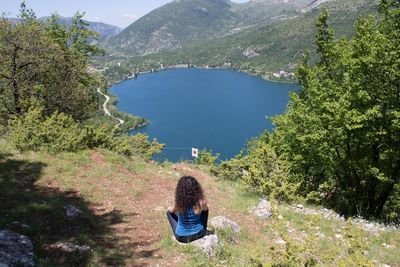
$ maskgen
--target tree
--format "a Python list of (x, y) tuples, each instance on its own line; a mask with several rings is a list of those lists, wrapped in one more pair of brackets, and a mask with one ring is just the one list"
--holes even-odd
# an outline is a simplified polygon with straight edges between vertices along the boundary
[(10, 115), (20, 116), (29, 109), (32, 103), (41, 103), (45, 108), (47, 116), (57, 111), (72, 115), (75, 119), (83, 119), (89, 112), (97, 107), (97, 95), (95, 89), (98, 81), (88, 71), (88, 65), (93, 56), (102, 52), (98, 47), (89, 43), (97, 34), (87, 29), (86, 25), (82, 18), (83, 14), (77, 13), (72, 20), (71, 24), (68, 28), (61, 24), (55, 15), (45, 24), (37, 21), (35, 15), (32, 10), (27, 9), (25, 3), (22, 1), (20, 18), (21, 22), (14, 25), (4, 18), (0, 22), (0, 109), (3, 122), (7, 121)]
[[(318, 32), (316, 38), (320, 60), (314, 65), (310, 65), (307, 56), (298, 69), (299, 82), (302, 87), (301, 92), (292, 94), (286, 113), (273, 119), (276, 126), (273, 135), (272, 142), (279, 156), (287, 160), (290, 164), (291, 175), (301, 184), (299, 191), (310, 200), (323, 202), (349, 215), (382, 216), (389, 199), (393, 199), (394, 189), (400, 182), (400, 73), (400, 36), (399, 7), (393, 4), (381, 4), (380, 14), (361, 19), (356, 24), (356, 34), (351, 40), (334, 40), (332, 31), (327, 24), (327, 13), (323, 12), (317, 23)], [(397, 221), (400, 217), (400, 210), (396, 210)]]

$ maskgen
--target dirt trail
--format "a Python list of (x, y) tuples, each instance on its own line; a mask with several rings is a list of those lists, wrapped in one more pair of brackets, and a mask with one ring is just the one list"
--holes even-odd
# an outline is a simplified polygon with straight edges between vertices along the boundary
[[(113, 231), (117, 241), (117, 245), (126, 266), (182, 266), (186, 256), (178, 251), (167, 252), (163, 250), (160, 241), (165, 237), (169, 237), (172, 233), (165, 215), (167, 207), (173, 205), (175, 187), (178, 180), (182, 175), (191, 175), (197, 178), (206, 192), (210, 208), (210, 217), (222, 215), (234, 220), (248, 231), (259, 230), (264, 223), (243, 214), (230, 210), (227, 204), (232, 196), (228, 196), (217, 188), (217, 181), (194, 166), (183, 164), (176, 164), (166, 168), (147, 169), (144, 173), (137, 174), (128, 170), (121, 166), (117, 167), (119, 176), (113, 177), (96, 177), (96, 192), (107, 196), (92, 210), (99, 216), (117, 210), (124, 215), (123, 220), (113, 225)], [(104, 165), (105, 158), (100, 154), (93, 154), (92, 158), (98, 167)]]

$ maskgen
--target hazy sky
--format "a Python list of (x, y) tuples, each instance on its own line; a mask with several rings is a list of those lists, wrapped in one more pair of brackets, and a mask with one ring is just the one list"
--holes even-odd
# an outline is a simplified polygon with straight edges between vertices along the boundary
[[(55, 11), (62, 16), (72, 16), (77, 10), (86, 12), (85, 19), (92, 21), (99, 21), (123, 27), (127, 26), (140, 17), (160, 6), (172, 1), (173, 0), (26, 0), (28, 8), (32, 8), (38, 17), (47, 16)], [(20, 2), (20, 0), (0, 0), (0, 13), (5, 13), (7, 17), (16, 17), (18, 13)], [(233, 0), (233, 2), (243, 3), (249, 0)]]

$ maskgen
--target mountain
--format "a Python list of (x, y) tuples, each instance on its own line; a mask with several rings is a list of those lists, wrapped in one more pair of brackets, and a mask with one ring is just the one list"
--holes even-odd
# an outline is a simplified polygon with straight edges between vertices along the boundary
[(124, 55), (139, 55), (155, 53), (163, 50), (183, 47), (190, 43), (201, 40), (201, 41), (224, 37), (241, 32), (254, 27), (260, 24), (267, 24), (277, 20), (281, 20), (292, 17), (301, 12), (301, 8), (308, 5), (311, 0), (253, 0), (243, 4), (234, 3), (228, 0), (176, 0), (151, 12), (138, 20), (125, 29), (118, 35), (104, 43), (104, 47), (116, 54)]
[[(353, 25), (357, 19), (377, 11), (378, 0), (337, 0), (333, 1), (319, 0), (308, 1), (290, 0), (284, 2), (277, 0), (255, 0), (242, 4), (231, 4), (230, 12), (241, 18), (236, 24), (242, 23), (242, 29), (235, 32), (231, 30), (214, 37), (205, 37), (183, 43), (179, 48), (159, 48), (160, 52), (139, 56), (133, 52), (136, 44), (132, 41), (130, 46), (120, 38), (122, 34), (127, 35), (129, 28), (137, 26), (136, 22), (119, 35), (108, 40), (113, 41), (120, 40), (115, 45), (108, 48), (112, 57), (108, 57), (106, 65), (112, 69), (116, 62), (124, 61), (122, 65), (118, 67), (118, 79), (122, 79), (134, 72), (160, 69), (166, 66), (170, 66), (190, 63), (194, 65), (207, 66), (227, 66), (263, 76), (268, 79), (274, 78), (273, 72), (281, 70), (293, 71), (300, 60), (304, 51), (308, 49), (315, 50), (314, 38), (316, 29), (315, 24), (322, 8), (326, 8), (329, 13), (329, 24), (334, 28), (336, 37), (347, 37), (353, 35)], [(168, 23), (167, 17), (164, 23)]]
[(153, 62), (161, 62), (165, 65), (172, 65), (180, 63), (190, 63), (198, 65), (211, 65), (220, 66), (227, 62), (231, 63), (238, 68), (243, 69), (253, 69), (258, 73), (263, 73), (274, 70), (294, 68), (295, 63), (299, 61), (303, 52), (307, 49), (315, 49), (314, 45), (315, 23), (320, 13), (321, 8), (326, 8), (330, 15), (329, 20), (329, 24), (334, 28), (336, 36), (341, 37), (350, 36), (353, 32), (353, 25), (358, 18), (372, 13), (377, 10), (378, 1), (360, 0), (339, 0), (323, 3), (314, 9), (305, 11), (304, 8), (299, 15), (288, 18), (281, 17), (275, 21), (270, 23), (253, 27), (239, 33), (212, 40), (205, 40), (201, 42), (193, 43), (184, 48), (168, 51), (142, 58), (134, 59), (138, 64), (141, 60)]
[[(100, 40), (104, 40), (119, 34), (122, 30), (122, 29), (116, 26), (100, 22), (94, 22), (85, 20), (85, 22), (89, 24), (89, 29), (93, 31), (97, 32), (100, 34), (99, 38)], [(71, 23), (73, 18), (69, 17), (58, 16), (61, 24), (65, 25), (68, 27)], [(18, 23), (20, 19), (14, 18), (8, 18), (9, 21), (13, 23)], [(42, 17), (37, 20), (44, 22), (45, 22), (51, 17), (47, 16), (46, 17)]]
[[(100, 39), (105, 39), (118, 35), (122, 30), (122, 29), (116, 26), (108, 24), (101, 22), (97, 22), (89, 21), (85, 20), (85, 22), (89, 24), (89, 29), (93, 31), (98, 32), (100, 35)], [(68, 27), (71, 23), (72, 22), (72, 18), (59, 16), (60, 22)], [(43, 17), (38, 20), (46, 21), (49, 17)]]

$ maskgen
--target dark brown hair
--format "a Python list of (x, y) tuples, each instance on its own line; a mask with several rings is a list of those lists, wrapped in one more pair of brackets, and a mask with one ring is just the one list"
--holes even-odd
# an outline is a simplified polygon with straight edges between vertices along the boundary
[(204, 192), (200, 184), (194, 177), (190, 176), (182, 176), (178, 182), (175, 193), (175, 209), (180, 213), (185, 213), (188, 208), (192, 208), (197, 205), (198, 205), (200, 200), (204, 199)]

